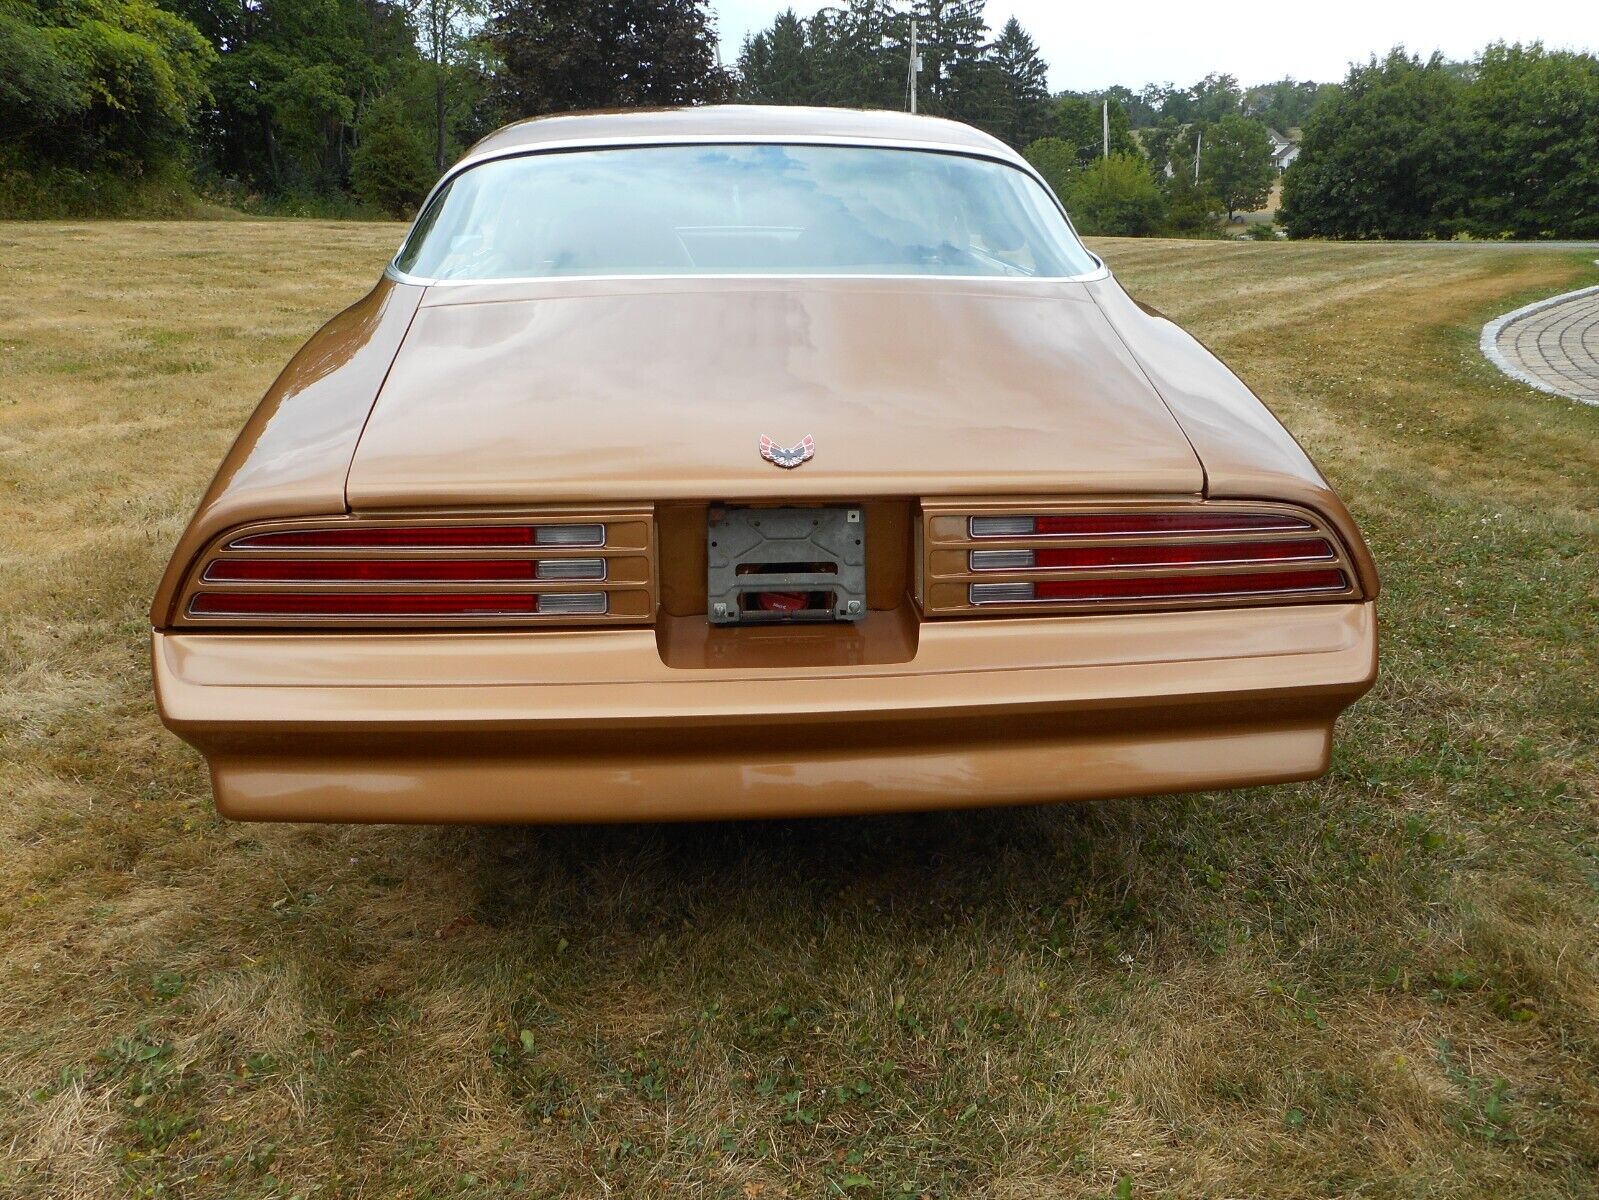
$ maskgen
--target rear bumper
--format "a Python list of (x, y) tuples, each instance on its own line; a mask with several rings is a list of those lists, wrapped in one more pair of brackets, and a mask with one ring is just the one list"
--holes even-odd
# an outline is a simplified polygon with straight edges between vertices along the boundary
[(1251, 785), (1316, 777), (1327, 769), (1333, 720), (1376, 679), (1375, 606), (1359, 603), (1067, 618), (926, 623), (910, 662), (775, 670), (673, 668), (664, 664), (652, 631), (401, 634), (154, 633), (153, 662), (158, 705), (165, 724), (208, 756), (219, 811), (237, 819), (319, 821), (532, 822), (662, 820), (832, 814), (1082, 799)]

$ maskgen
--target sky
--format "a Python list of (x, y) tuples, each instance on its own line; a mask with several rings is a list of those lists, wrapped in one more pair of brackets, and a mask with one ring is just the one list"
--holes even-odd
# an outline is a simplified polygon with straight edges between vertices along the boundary
[[(1013, 14), (1034, 38), (1050, 68), (1051, 90), (1091, 91), (1119, 83), (1137, 90), (1148, 82), (1189, 84), (1212, 72), (1234, 74), (1244, 86), (1290, 77), (1321, 82), (1342, 80), (1349, 64), (1401, 44), (1421, 54), (1439, 50), (1452, 59), (1468, 57), (1491, 41), (1543, 41), (1547, 47), (1599, 51), (1599, 0), (1498, 0), (1335, 0), (1324, 2), (1251, 4), (1233, 0), (1145, 0), (1092, 3), (1078, 0), (989, 0), (984, 13), (994, 32)], [(709, 0), (716, 17), (725, 63), (734, 64), (745, 36), (769, 25), (786, 0)], [(808, 0), (792, 0), (795, 11), (808, 16), (824, 5)]]

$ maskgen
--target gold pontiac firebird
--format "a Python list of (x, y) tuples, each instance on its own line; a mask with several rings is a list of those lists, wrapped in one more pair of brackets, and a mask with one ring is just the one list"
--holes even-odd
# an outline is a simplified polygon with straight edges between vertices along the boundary
[(375, 290), (324, 326), (291, 361), (245, 426), (181, 539), (152, 604), (154, 683), (163, 721), (208, 758), (218, 810), (233, 819), (312, 821), (555, 822), (794, 816), (1085, 799), (1298, 781), (1326, 772), (1335, 718), (1375, 681), (1377, 573), (1352, 517), (1292, 437), (1227, 367), (1168, 319), (1128, 298), (1026, 160), (964, 124), (894, 113), (737, 106), (535, 119), (493, 133), (443, 176)]

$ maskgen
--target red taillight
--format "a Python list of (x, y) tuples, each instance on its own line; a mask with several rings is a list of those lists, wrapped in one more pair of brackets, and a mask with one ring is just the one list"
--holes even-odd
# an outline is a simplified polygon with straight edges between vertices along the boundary
[(1156, 600), (1177, 597), (1198, 597), (1283, 594), (1345, 590), (1348, 581), (1340, 570), (1293, 571), (1041, 581), (1020, 583), (972, 584), (968, 593), (973, 605), (1071, 601)]
[(1335, 555), (1331, 544), (1321, 539), (1298, 539), (1273, 542), (1242, 542), (1052, 548), (1032, 550), (972, 550), (969, 556), (973, 571), (1001, 571), (1174, 566), (1286, 561), (1334, 561)]
[(477, 582), (530, 580), (534, 578), (535, 563), (529, 560), (359, 560), (249, 559), (230, 558), (213, 561), (204, 574), (205, 581), (265, 582), (270, 581), (309, 582)]
[(1173, 513), (1094, 513), (1023, 516), (975, 516), (970, 519), (970, 533), (973, 538), (1088, 537), (1110, 537), (1197, 533), (1307, 531), (1315, 528), (1310, 522), (1288, 514), (1270, 513), (1206, 512)]
[(1131, 502), (1094, 509), (1068, 502), (1031, 508), (999, 501), (987, 511), (955, 501), (923, 501), (920, 601), (927, 616), (1081, 611), (1293, 603), (1357, 597), (1356, 572), (1338, 538), (1317, 514), (1290, 505), (1261, 502), (1156, 504)]
[(654, 520), (649, 507), (598, 506), (591, 511), (549, 511), (519, 515), (472, 515), (458, 521), (426, 516), (328, 518), (241, 528), (216, 542), (195, 566), (173, 618), (180, 625), (267, 627), (363, 627), (531, 625), (645, 625), (654, 620), (658, 600), (654, 579)]
[(249, 616), (272, 615), (364, 616), (494, 614), (528, 614), (534, 611), (535, 597), (530, 594), (449, 594), (439, 593), (317, 594), (297, 593), (211, 592), (194, 596), (190, 612), (201, 615), (228, 615)]
[(528, 593), (372, 593), (368, 594), (231, 592), (227, 593), (203, 593), (193, 598), (190, 610), (195, 615), (254, 617), (286, 615), (301, 616), (358, 617), (477, 616), (598, 615), (606, 613), (605, 593), (558, 593), (545, 595)]
[(347, 528), (327, 528), (265, 532), (239, 537), (230, 543), (230, 549), (437, 549), (542, 546), (597, 547), (605, 543), (605, 526), (600, 523), (532, 525), (430, 525), (410, 526), (360, 525)]

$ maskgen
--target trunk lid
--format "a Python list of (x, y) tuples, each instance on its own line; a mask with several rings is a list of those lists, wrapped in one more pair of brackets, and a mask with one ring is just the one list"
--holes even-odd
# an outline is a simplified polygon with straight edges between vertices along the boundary
[[(1197, 494), (1203, 488), (1203, 470), (1181, 429), (1081, 285), (1024, 280), (714, 279), (585, 279), (429, 288), (384, 384), (352, 461), (346, 496), (355, 509), (529, 504), (562, 501), (805, 498), (940, 494)], [(759, 455), (762, 434), (789, 448), (813, 436), (815, 456), (795, 470), (779, 469)]]

